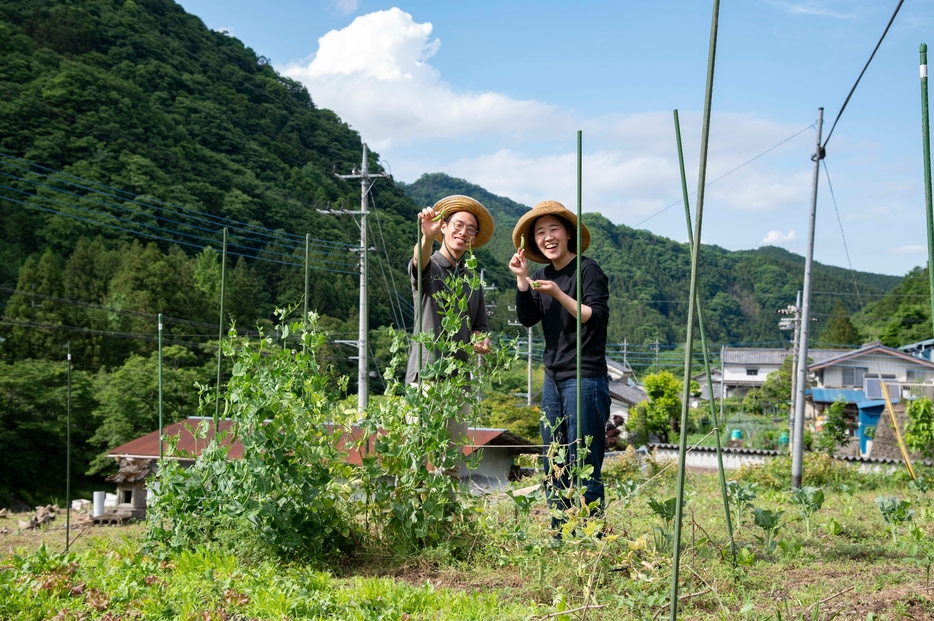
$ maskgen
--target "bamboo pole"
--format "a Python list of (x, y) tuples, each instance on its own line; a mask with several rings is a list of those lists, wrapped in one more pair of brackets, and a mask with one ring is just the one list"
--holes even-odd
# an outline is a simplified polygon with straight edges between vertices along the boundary
[(576, 430), (575, 434), (577, 473), (577, 483), (578, 493), (584, 495), (581, 490), (582, 480), (580, 473), (583, 467), (584, 444), (582, 434), (581, 384), (582, 380), (581, 358), (582, 326), (581, 316), (582, 296), (582, 272), (581, 268), (582, 238), (582, 131), (578, 129), (577, 136), (577, 219), (576, 242), (576, 388), (575, 392), (576, 406)]
[(901, 434), (900, 430), (889, 395), (888, 388), (884, 380), (880, 380), (880, 384), (885, 401), (887, 411), (889, 414), (898, 445), (912, 480), (916, 480), (917, 478), (910, 459), (908, 451)]
[[(304, 292), (304, 298), (303, 331), (307, 333), (308, 326), (309, 306), (310, 284), (310, 234), (306, 234), (305, 247), (305, 259), (304, 263), (305, 267)], [(303, 353), (307, 352), (307, 346), (303, 335)]]
[(702, 129), (698, 182), (695, 233), (695, 238), (692, 247), (692, 260), (688, 307), (687, 334), (685, 346), (684, 380), (679, 448), (679, 462), (676, 501), (675, 528), (673, 546), (672, 578), (669, 604), (670, 608), (670, 621), (677, 621), (681, 533), (683, 518), (685, 466), (687, 437), (687, 426), (694, 333), (694, 312), (696, 307), (699, 254), (702, 237), (702, 228), (711, 106), (715, 63), (719, 8), (719, 0), (713, 0), (713, 5)]
[[(723, 463), (720, 423), (717, 414), (717, 408), (713, 395), (713, 384), (708, 350), (706, 342), (700, 299), (699, 294), (696, 299), (696, 308), (698, 323), (698, 329), (700, 337), (708, 389), (708, 399), (711, 416), (713, 422), (718, 466), (718, 470), (725, 513), (727, 530), (730, 542), (731, 556), (735, 564), (736, 552)], [(689, 200), (683, 154), (678, 110), (673, 110), (683, 197), (689, 246), (693, 250), (693, 228), (691, 222)], [(684, 380), (689, 382), (689, 377)]]
[(71, 476), (70, 472), (71, 460), (71, 376), (72, 367), (70, 347), (70, 340), (67, 345), (67, 380), (66, 415), (67, 419), (66, 426), (66, 544), (65, 548), (66, 554), (69, 550), (70, 544), (70, 523), (71, 501)]

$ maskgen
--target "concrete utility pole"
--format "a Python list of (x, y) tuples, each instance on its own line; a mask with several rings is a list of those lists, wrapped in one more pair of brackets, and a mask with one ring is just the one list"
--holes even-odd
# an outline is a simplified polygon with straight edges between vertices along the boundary
[(801, 312), (799, 327), (798, 362), (795, 404), (794, 429), (792, 440), (792, 489), (801, 488), (804, 444), (803, 439), (804, 426), (805, 394), (808, 383), (807, 375), (808, 371), (808, 339), (810, 319), (811, 289), (811, 274), (812, 270), (820, 161), (825, 157), (821, 142), (823, 107), (818, 109), (818, 117), (816, 125), (816, 151), (812, 158), (814, 165), (807, 251), (806, 255)]
[(361, 202), (360, 211), (343, 211), (317, 210), (321, 213), (360, 215), (360, 247), (356, 250), (360, 255), (359, 323), (358, 348), (358, 411), (364, 411), (368, 403), (368, 341), (367, 274), (367, 227), (366, 218), (369, 212), (368, 208), (369, 192), (372, 186), (371, 179), (392, 176), (383, 172), (375, 173), (368, 173), (368, 151), (367, 146), (364, 142), (360, 171), (353, 169), (351, 175), (334, 175), (343, 180), (361, 179)]
[[(796, 393), (798, 362), (798, 346), (801, 311), (801, 291), (797, 291), (796, 304), (777, 311), (783, 315), (794, 314), (794, 319), (788, 319), (784, 318), (779, 321), (779, 328), (782, 330), (793, 330), (792, 351), (791, 386), (790, 402), (789, 421), (793, 424), (795, 413)], [(789, 441), (789, 450), (793, 448), (793, 443)]]

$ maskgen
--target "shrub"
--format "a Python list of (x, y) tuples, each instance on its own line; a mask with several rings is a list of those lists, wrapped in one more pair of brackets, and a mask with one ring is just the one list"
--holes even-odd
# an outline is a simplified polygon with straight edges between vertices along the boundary
[[(814, 487), (839, 486), (844, 483), (857, 485), (866, 478), (846, 463), (822, 453), (805, 453), (803, 465), (803, 485)], [(792, 457), (787, 456), (769, 458), (763, 465), (741, 467), (736, 477), (738, 481), (756, 483), (761, 487), (766, 489), (781, 490), (791, 488)]]

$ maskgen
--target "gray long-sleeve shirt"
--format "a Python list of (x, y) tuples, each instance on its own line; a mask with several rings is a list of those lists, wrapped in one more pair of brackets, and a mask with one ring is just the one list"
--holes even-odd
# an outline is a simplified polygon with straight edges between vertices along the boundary
[[(445, 289), (444, 279), (456, 272), (460, 277), (466, 273), (464, 265), (453, 265), (443, 253), (436, 251), (431, 256), (422, 273), (422, 286), (421, 323), (423, 332), (429, 332), (436, 337), (442, 330), (442, 316), (439, 311), (439, 305), (434, 296), (438, 292)], [(483, 292), (482, 288), (471, 292), (467, 305), (466, 316), (456, 336), (458, 340), (465, 343), (469, 342), (473, 331), (488, 332), (488, 323)], [(406, 377), (406, 383), (412, 383), (418, 380), (417, 351), (417, 344), (413, 342), (409, 352)], [(417, 293), (416, 266), (413, 259), (407, 267), (413, 291), (413, 306), (418, 307)], [(422, 364), (427, 365), (435, 359), (434, 352), (422, 346)], [(457, 357), (467, 362), (468, 356), (459, 351)]]

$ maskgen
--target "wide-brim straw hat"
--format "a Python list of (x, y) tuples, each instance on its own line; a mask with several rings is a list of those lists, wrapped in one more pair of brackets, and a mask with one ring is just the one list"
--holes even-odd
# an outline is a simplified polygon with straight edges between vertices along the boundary
[[(531, 210), (522, 216), (515, 226), (512, 236), (513, 245), (519, 250), (523, 234), (526, 238), (525, 257), (537, 263), (547, 264), (551, 262), (538, 250), (534, 244), (529, 244), (533, 237), (530, 231), (531, 226), (537, 218), (547, 215), (552, 215), (562, 218), (570, 223), (576, 231), (577, 225), (577, 218), (576, 214), (557, 201), (544, 201), (539, 203)], [(590, 243), (590, 233), (586, 226), (581, 222), (581, 252), (585, 251)], [(573, 253), (577, 251), (576, 247), (571, 247), (567, 250)]]
[[(478, 224), (478, 231), (470, 246), (474, 249), (481, 247), (490, 241), (494, 231), (494, 222), (491, 214), (481, 203), (474, 199), (463, 195), (453, 195), (440, 199), (433, 207), (434, 211), (439, 214), (443, 212), (443, 219), (446, 220), (456, 212), (466, 211), (474, 215)], [(436, 237), (437, 241), (442, 242), (443, 234), (439, 232)]]

